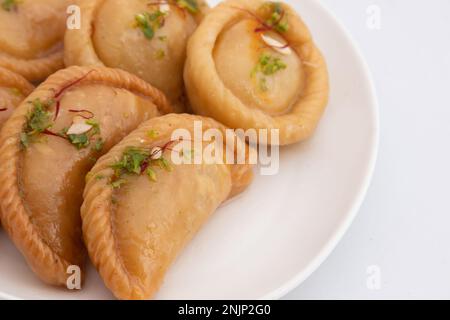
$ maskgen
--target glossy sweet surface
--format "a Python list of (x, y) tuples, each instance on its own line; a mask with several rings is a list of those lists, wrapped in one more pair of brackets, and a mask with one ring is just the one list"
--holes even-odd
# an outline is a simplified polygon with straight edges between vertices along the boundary
[(193, 237), (206, 220), (229, 195), (231, 188), (231, 179), (229, 169), (224, 165), (220, 166), (212, 165), (187, 165), (185, 166), (174, 166), (171, 172), (157, 171), (158, 179), (156, 183), (150, 182), (147, 176), (132, 177), (126, 185), (114, 194), (116, 205), (112, 220), (113, 227), (117, 243), (118, 252), (131, 277), (136, 277), (142, 285), (148, 288), (150, 294), (160, 287), (164, 275), (169, 266), (184, 247), (187, 241)]
[[(268, 47), (262, 39), (261, 34), (254, 31), (258, 26), (258, 22), (251, 19), (243, 19), (221, 33), (214, 50), (214, 59), (218, 74), (226, 86), (246, 105), (252, 108), (262, 110), (268, 114), (274, 115), (286, 113), (301, 94), (305, 79), (300, 58), (293, 50), (290, 55), (283, 55)], [(265, 75), (257, 70), (257, 66), (264, 55), (273, 59), (280, 59), (280, 63), (284, 64), (284, 69), (270, 75)]]
[(66, 65), (103, 65), (109, 67), (122, 69), (138, 76), (162, 91), (163, 91), (178, 111), (183, 111), (185, 102), (183, 78), (183, 70), (186, 57), (186, 47), (188, 39), (195, 29), (206, 8), (204, 1), (197, 1), (197, 11), (192, 12), (177, 5), (176, 1), (165, 2), (132, 0), (128, 1), (114, 0), (84, 0), (79, 2), (82, 14), (85, 20), (80, 30), (71, 30), (66, 33), (65, 40), (65, 59)]

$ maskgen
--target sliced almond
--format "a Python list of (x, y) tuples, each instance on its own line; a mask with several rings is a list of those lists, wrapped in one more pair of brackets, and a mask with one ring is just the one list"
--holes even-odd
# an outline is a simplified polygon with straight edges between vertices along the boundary
[(159, 10), (163, 13), (169, 13), (170, 11), (170, 5), (167, 3), (163, 3), (165, 4), (160, 4), (159, 6)]
[(151, 159), (153, 160), (157, 160), (161, 158), (163, 154), (162, 148), (160, 147), (156, 147), (152, 149), (151, 154)]
[(68, 129), (67, 134), (70, 135), (77, 135), (85, 133), (89, 131), (93, 128), (92, 125), (87, 124), (84, 122), (79, 122), (77, 123), (73, 123), (71, 127)]
[(292, 53), (292, 49), (288, 46), (288, 44), (285, 40), (280, 37), (275, 38), (275, 36), (269, 33), (262, 33), (261, 36), (262, 40), (270, 47), (276, 51), (284, 55), (289, 55)]

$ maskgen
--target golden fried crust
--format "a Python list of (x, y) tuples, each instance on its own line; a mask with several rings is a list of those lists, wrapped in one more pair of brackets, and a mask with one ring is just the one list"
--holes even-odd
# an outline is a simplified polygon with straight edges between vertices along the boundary
[[(53, 98), (55, 93), (77, 80), (82, 79), (80, 83), (74, 85), (73, 89), (77, 90), (77, 86), (101, 85), (126, 90), (138, 96), (148, 99), (153, 107), (157, 107), (161, 114), (172, 112), (171, 107), (162, 93), (142, 80), (123, 71), (100, 67), (73, 67), (60, 71), (51, 76), (41, 85), (18, 107), (15, 112), (5, 125), (0, 135), (0, 160), (2, 164), (0, 168), (0, 216), (3, 226), (34, 272), (45, 282), (55, 285), (66, 285), (66, 272), (69, 265), (82, 264), (82, 258), (78, 261), (69, 261), (56, 251), (42, 235), (42, 231), (36, 226), (35, 217), (31, 213), (29, 205), (25, 200), (25, 191), (20, 178), (26, 158), (25, 151), (20, 142), (20, 135), (23, 129), (30, 104), (26, 101), (32, 101), (38, 98), (42, 101)], [(48, 146), (56, 143), (63, 147), (65, 142), (56, 138), (48, 137)], [(37, 142), (33, 145), (47, 146), (44, 142), (40, 143)], [(48, 179), (53, 179), (52, 172), (48, 172)], [(74, 155), (78, 155), (77, 151), (72, 151)], [(77, 247), (73, 250), (83, 250)], [(58, 167), (63, 164), (54, 164)], [(82, 253), (77, 254), (82, 257)]]
[(232, 128), (280, 129), (280, 144), (285, 145), (304, 140), (311, 136), (315, 130), (326, 106), (328, 101), (329, 90), (327, 66), (320, 52), (314, 43), (307, 27), (295, 11), (287, 5), (282, 4), (289, 18), (289, 30), (283, 34), (290, 46), (302, 61), (305, 75), (305, 84), (298, 99), (286, 113), (279, 115), (271, 115), (259, 109), (253, 108), (243, 103), (224, 83), (217, 71), (214, 58), (214, 52), (216, 44), (221, 34), (231, 25), (243, 19), (249, 19), (265, 2), (258, 0), (228, 0), (216, 7), (207, 15), (188, 42), (188, 55), (184, 75), (188, 97), (194, 111), (199, 114), (209, 116)]
[[(153, 1), (143, 2), (134, 0), (130, 1), (78, 0), (83, 19), (81, 30), (68, 30), (65, 35), (65, 51), (64, 58), (66, 66), (77, 65), (87, 66), (88, 65), (105, 66), (122, 69), (137, 75), (165, 93), (178, 112), (185, 111), (184, 99), (183, 69), (186, 56), (186, 50), (187, 40), (203, 17), (208, 8), (206, 2), (198, 0), (200, 11), (194, 15), (189, 14), (187, 10), (178, 8), (171, 0), (170, 12), (161, 28), (156, 30), (153, 39), (147, 39), (135, 25), (135, 15), (145, 12), (152, 12), (156, 7), (150, 4), (158, 5), (159, 1)], [(121, 46), (116, 45), (120, 42)]]
[[(210, 118), (189, 115), (185, 114), (181, 115), (172, 114), (147, 121), (101, 158), (90, 172), (84, 195), (84, 202), (81, 210), (83, 225), (83, 235), (91, 259), (98, 270), (108, 288), (120, 299), (151, 299), (159, 288), (170, 265), (185, 245), (192, 238), (208, 217), (222, 201), (242, 191), (252, 182), (252, 168), (249, 164), (237, 165), (208, 165), (213, 168), (202, 178), (202, 165), (174, 165), (172, 172), (159, 171), (157, 182), (148, 181), (146, 177), (136, 177), (118, 190), (113, 189), (107, 179), (98, 179), (97, 177), (109, 177), (112, 173), (111, 165), (119, 160), (128, 147), (137, 146), (150, 149), (166, 141), (177, 127), (192, 130), (194, 121), (202, 121), (203, 129), (216, 128), (224, 132), (225, 127)], [(148, 190), (142, 192), (143, 197), (135, 211), (126, 206), (122, 213), (119, 208), (130, 191), (134, 197), (130, 201), (135, 205), (135, 193), (126, 188), (139, 192), (144, 188), (155, 190), (158, 194), (145, 196)], [(186, 210), (186, 202), (200, 204), (196, 209)], [(182, 188), (193, 180), (197, 190), (186, 190), (191, 188)], [(165, 195), (168, 180), (173, 189), (170, 193)], [(149, 138), (149, 131), (158, 133), (158, 138)], [(136, 228), (143, 230), (140, 235)], [(141, 221), (143, 215), (147, 223)], [(148, 241), (140, 242), (142, 237)]]
[(13, 112), (16, 107), (21, 103), (23, 99), (31, 93), (34, 88), (27, 80), (20, 75), (9, 70), (0, 67), (0, 129)]
[(23, 77), (19, 74), (13, 72), (7, 69), (3, 68), (0, 67), (0, 86), (14, 88), (18, 89), (23, 95), (27, 96), (31, 93), (34, 88), (34, 86), (30, 83)]
[(61, 50), (42, 58), (27, 60), (19, 59), (12, 56), (1, 54), (0, 57), (0, 66), (11, 70), (21, 75), (30, 81), (33, 82), (39, 81), (45, 79), (49, 75), (64, 67), (63, 57), (64, 57), (62, 48)]

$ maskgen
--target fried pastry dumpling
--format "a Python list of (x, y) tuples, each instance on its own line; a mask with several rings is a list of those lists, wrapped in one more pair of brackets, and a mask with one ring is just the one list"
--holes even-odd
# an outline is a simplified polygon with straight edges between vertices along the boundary
[(187, 40), (194, 30), (207, 8), (206, 2), (202, 0), (170, 0), (166, 1), (152, 0), (147, 1), (137, 0), (79, 0), (83, 22), (80, 30), (68, 30), (65, 37), (65, 59), (66, 65), (101, 65), (122, 69), (137, 75), (164, 92), (174, 106), (181, 112), (184, 108), (184, 98), (183, 69), (185, 61)]
[(66, 28), (66, 11), (67, 7), (71, 2), (67, 0), (7, 0), (1, 1), (0, 12), (0, 66), (14, 71), (20, 74), (30, 81), (38, 81), (42, 80), (59, 69), (63, 68), (63, 39)]
[(100, 67), (73, 67), (58, 72), (51, 76), (24, 100), (5, 124), (0, 135), (0, 204), (0, 215), (3, 226), (30, 266), (39, 277), (48, 283), (56, 285), (66, 285), (67, 268), (73, 264), (82, 268), (85, 252), (82, 242), (80, 210), (85, 182), (85, 176), (98, 158), (145, 120), (172, 111), (164, 95), (144, 81), (124, 71)]
[(6, 69), (0, 67), (0, 130), (6, 121), (11, 115), (16, 107), (20, 104), (25, 97), (29, 95), (34, 88), (29, 82), (20, 75)]
[(246, 129), (279, 129), (279, 139), (281, 145), (291, 144), (308, 138), (315, 129), (327, 103), (329, 90), (327, 67), (321, 54), (314, 44), (309, 30), (294, 10), (286, 4), (275, 2), (265, 2), (258, 0), (228, 0), (219, 5), (207, 15), (190, 39), (184, 77), (190, 104), (196, 113), (212, 117), (230, 127)]
[[(228, 164), (224, 161), (206, 161), (207, 157), (182, 163), (174, 159), (174, 155), (193, 158), (199, 155), (203, 140), (192, 139), (196, 120), (201, 123), (203, 130), (214, 128), (224, 133), (224, 127), (212, 119), (189, 115), (172, 114), (147, 121), (101, 158), (90, 172), (84, 195), (84, 202), (81, 210), (84, 240), (91, 258), (108, 288), (120, 299), (150, 299), (161, 286), (165, 273), (182, 249), (194, 236), (208, 218), (222, 202), (242, 191), (249, 185), (252, 179), (252, 167), (247, 164)], [(172, 136), (177, 129), (186, 130), (190, 134), (185, 140)], [(217, 140), (217, 150), (225, 148), (224, 143)], [(228, 147), (230, 151), (234, 154), (234, 147)]]

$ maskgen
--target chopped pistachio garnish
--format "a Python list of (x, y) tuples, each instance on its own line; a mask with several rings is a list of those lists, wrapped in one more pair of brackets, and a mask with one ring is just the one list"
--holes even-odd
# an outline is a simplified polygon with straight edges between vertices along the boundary
[(167, 36), (159, 36), (158, 39), (159, 40), (162, 42), (168, 41), (167, 40)]
[(28, 103), (32, 104), (32, 109), (27, 113), (26, 120), (23, 131), (20, 136), (20, 140), (23, 147), (28, 147), (31, 140), (48, 129), (53, 125), (52, 118), (52, 114), (48, 110), (54, 101), (50, 100), (43, 102), (38, 98)]
[(155, 162), (160, 168), (165, 170), (169, 172), (171, 172), (173, 169), (168, 161), (168, 160), (163, 157), (160, 158), (155, 160)]
[(67, 136), (69, 140), (70, 143), (74, 145), (77, 149), (82, 149), (87, 147), (88, 145), (89, 147), (89, 138), (87, 134), (85, 133), (81, 134), (71, 134)]
[(95, 120), (94, 119), (90, 119), (86, 121), (86, 125), (87, 124), (92, 126), (92, 135), (95, 135), (100, 134), (100, 127), (99, 123)]
[(269, 90), (267, 83), (267, 78), (263, 78), (265, 77), (261, 78), (259, 83), (259, 87), (261, 91), (266, 92)]
[(199, 8), (198, 4), (196, 0), (176, 0), (176, 2), (177, 6), (181, 8), (186, 9), (192, 14), (195, 14), (199, 12)]
[(119, 177), (124, 174), (140, 174), (142, 169), (142, 165), (146, 159), (148, 159), (150, 153), (146, 150), (133, 147), (129, 147), (131, 148), (126, 149), (120, 161), (116, 163), (112, 166), (115, 170), (115, 175)]
[(11, 88), (10, 91), (13, 95), (17, 96), (21, 96), (22, 94), (23, 93), (19, 90), (21, 89), (15, 88)]
[(259, 82), (259, 87), (261, 91), (268, 91), (267, 80), (266, 76), (271, 76), (282, 70), (286, 69), (287, 65), (279, 58), (266, 53), (263, 53), (260, 57), (257, 64), (251, 73), (251, 77), (255, 77), (260, 73)]
[(151, 181), (155, 182), (157, 181), (156, 172), (150, 167), (149, 167), (146, 169), (146, 173), (147, 175)]
[(85, 180), (86, 184), (93, 176), (93, 173), (91, 172), (90, 172), (86, 174), (85, 176)]
[[(99, 135), (101, 132), (99, 123), (93, 119), (85, 120), (85, 124), (90, 126), (91, 128), (86, 132), (78, 134), (68, 134), (68, 128), (63, 129), (61, 133), (61, 137), (65, 138), (78, 149), (83, 149), (89, 147), (94, 139), (94, 136)], [(103, 147), (104, 143), (103, 139), (99, 136), (92, 145), (92, 149), (97, 152), (101, 151)]]
[(260, 10), (263, 14), (265, 22), (268, 26), (281, 33), (287, 32), (289, 28), (288, 17), (285, 10), (280, 2), (266, 2)]
[(98, 138), (95, 143), (93, 147), (94, 150), (98, 152), (99, 152), (103, 149), (104, 145), (104, 142), (102, 138)]
[(154, 147), (151, 152), (150, 159), (155, 160), (156, 160), (160, 159), (163, 155), (163, 149), (160, 147)]
[(138, 14), (135, 17), (136, 27), (141, 29), (144, 35), (147, 39), (152, 40), (154, 37), (157, 30), (163, 27), (165, 22), (165, 18), (168, 13), (164, 13), (158, 9), (151, 13), (146, 12)]
[(183, 157), (188, 160), (192, 160), (195, 156), (195, 150), (193, 149), (189, 149), (191, 150), (181, 150), (180, 152), (180, 156)]
[(113, 181), (115, 182), (111, 182), (111, 186), (114, 188), (120, 188), (124, 183), (125, 185), (126, 181), (125, 179), (120, 179), (118, 180)]
[(1, 5), (3, 9), (4, 10), (9, 12), (10, 11), (16, 10), (18, 5), (20, 1), (18, 0), (3, 0), (3, 1)]

